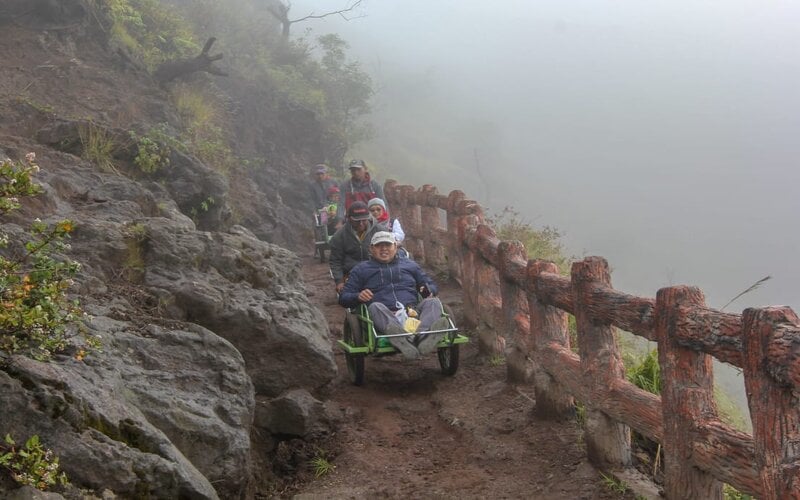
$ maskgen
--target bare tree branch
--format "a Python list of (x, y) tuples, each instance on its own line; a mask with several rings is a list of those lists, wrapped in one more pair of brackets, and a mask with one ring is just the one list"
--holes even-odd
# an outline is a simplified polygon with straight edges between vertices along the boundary
[(348, 20), (364, 16), (358, 16), (349, 18), (343, 14), (353, 11), (357, 7), (361, 4), (363, 0), (356, 0), (353, 4), (346, 8), (335, 11), (333, 11), (318, 15), (315, 15), (312, 11), (312, 13), (304, 17), (290, 21), (292, 23), (304, 21), (310, 19), (319, 19), (331, 16), (332, 15), (340, 15), (343, 19)]
[(279, 1), (267, 7), (267, 10), (281, 23), (282, 29), (282, 38), (287, 41), (290, 34), (291, 26), (296, 23), (302, 22), (311, 19), (320, 19), (334, 15), (338, 15), (347, 21), (364, 16), (356, 16), (350, 17), (345, 14), (351, 12), (359, 6), (363, 0), (356, 0), (351, 4), (345, 8), (320, 14), (316, 14), (312, 11), (309, 15), (296, 19), (289, 19), (289, 12), (291, 8), (291, 3)]

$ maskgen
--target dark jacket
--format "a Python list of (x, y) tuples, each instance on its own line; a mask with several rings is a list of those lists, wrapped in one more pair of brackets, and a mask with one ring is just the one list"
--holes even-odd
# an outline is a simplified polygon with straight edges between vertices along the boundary
[(339, 297), (339, 304), (345, 307), (354, 307), (359, 304), (358, 295), (363, 289), (370, 289), (373, 294), (372, 302), (380, 302), (395, 311), (397, 302), (405, 306), (417, 304), (419, 289), (424, 284), (434, 296), (438, 293), (437, 287), (433, 281), (414, 260), (395, 257), (393, 261), (383, 264), (373, 260), (362, 262), (357, 265), (351, 270), (350, 275)]
[(352, 268), (358, 263), (369, 259), (370, 255), (369, 250), (371, 239), (375, 232), (380, 231), (389, 231), (383, 224), (377, 224), (370, 218), (370, 226), (367, 230), (363, 240), (359, 241), (358, 237), (350, 224), (349, 220), (332, 236), (329, 242), (330, 254), (329, 261), (331, 270), (335, 283), (341, 283), (345, 274), (349, 273)]
[(339, 216), (344, 217), (351, 204), (355, 201), (362, 201), (366, 204), (371, 199), (376, 197), (385, 200), (382, 186), (376, 181), (372, 180), (369, 173), (367, 171), (364, 181), (360, 183), (353, 181), (352, 177), (346, 180), (340, 185), (341, 195), (344, 202), (340, 204), (339, 209), (340, 211)]
[(338, 186), (337, 182), (332, 179), (326, 179), (321, 182), (314, 180), (309, 185), (309, 191), (315, 209), (319, 209), (322, 208), (328, 204), (328, 197), (327, 190), (332, 186)]

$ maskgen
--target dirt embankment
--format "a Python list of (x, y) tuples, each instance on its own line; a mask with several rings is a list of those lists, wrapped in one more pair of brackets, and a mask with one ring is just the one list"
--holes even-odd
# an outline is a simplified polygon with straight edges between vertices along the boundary
[[(299, 485), (286, 493), (302, 498), (541, 498), (555, 499), (634, 498), (632, 493), (618, 493), (606, 486), (600, 473), (586, 462), (580, 430), (574, 423), (558, 423), (535, 420), (532, 415), (534, 405), (532, 388), (506, 383), (506, 367), (479, 353), (474, 342), (461, 349), (461, 367), (454, 377), (444, 377), (440, 372), (436, 356), (432, 355), (416, 361), (406, 361), (397, 356), (366, 359), (365, 385), (357, 388), (349, 383), (343, 355), (337, 354), (340, 376), (334, 384), (330, 398), (345, 416), (335, 435), (321, 446), (335, 468), (332, 472)], [(330, 325), (332, 343), (341, 336), (343, 311), (337, 304), (326, 266), (313, 260), (309, 253), (304, 262), (305, 280), (313, 301), (324, 311)], [(441, 283), (441, 298), (460, 316), (461, 296), (457, 283)]]

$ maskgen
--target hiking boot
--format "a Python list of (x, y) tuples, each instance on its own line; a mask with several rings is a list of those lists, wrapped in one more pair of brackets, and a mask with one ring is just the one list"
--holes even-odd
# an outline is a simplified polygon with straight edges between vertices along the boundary
[[(393, 337), (388, 339), (392, 346), (402, 353), (405, 359), (411, 360), (418, 359), (420, 355), (420, 353), (414, 345), (409, 341), (410, 337)], [(386, 335), (392, 335), (406, 333), (404, 329), (398, 324), (389, 324), (386, 329)]]
[[(436, 346), (446, 334), (446, 332), (441, 333), (421, 333), (422, 337), (417, 344), (418, 351), (422, 354), (427, 354), (436, 349)], [(451, 327), (450, 323), (447, 317), (442, 316), (433, 323), (428, 331), (434, 331), (450, 329)]]
[(451, 326), (448, 317), (443, 316), (438, 319), (434, 321), (429, 330), (429, 331), (448, 330), (452, 327)]
[(425, 355), (430, 353), (435, 350), (437, 345), (446, 334), (447, 333), (429, 333), (423, 334), (423, 338), (419, 342), (417, 348), (420, 354)]

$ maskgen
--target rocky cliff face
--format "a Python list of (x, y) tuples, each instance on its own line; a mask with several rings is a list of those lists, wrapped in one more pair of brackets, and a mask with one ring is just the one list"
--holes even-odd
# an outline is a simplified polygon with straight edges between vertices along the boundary
[[(170, 120), (169, 105), (145, 74), (123, 74), (114, 68), (109, 53), (79, 32), (51, 32), (16, 26), (8, 27), (0, 51), (9, 56), (0, 84), (0, 156), (17, 159), (34, 150), (42, 170), (36, 179), (46, 190), (12, 219), (0, 221), (5, 232), (22, 240), (26, 221), (72, 219), (76, 224), (70, 257), (83, 265), (73, 291), (91, 317), (83, 326), (102, 338), (102, 350), (78, 361), (71, 349), (48, 364), (17, 356), (0, 359), (0, 434), (10, 434), (21, 440), (37, 433), (45, 445), (55, 451), (75, 487), (109, 491), (124, 497), (177, 498), (240, 498), (252, 496), (264, 471), (252, 465), (269, 461), (269, 452), (285, 435), (307, 435), (325, 430), (320, 394), (337, 373), (323, 315), (309, 303), (300, 275), (298, 256), (265, 238), (284, 244), (303, 241), (300, 189), (291, 190), (293, 207), (259, 189), (258, 178), (237, 178), (233, 195), (230, 180), (189, 155), (172, 151), (169, 169), (146, 175), (132, 167), (125, 123), (111, 126), (109, 117), (129, 109), (140, 120)], [(90, 117), (92, 125), (119, 139), (114, 171), (104, 171), (79, 156), (78, 136)], [(301, 168), (290, 169), (292, 162), (304, 161), (301, 149), (273, 176), (288, 186), (304, 186)], [(44, 83), (40, 74), (46, 64), (68, 77)], [(247, 213), (232, 217), (232, 195), (239, 206), (254, 205)], [(205, 211), (195, 209), (210, 197), (215, 202)], [(34, 80), (23, 92), (19, 82)], [(254, 435), (263, 446), (254, 447)], [(271, 178), (268, 169), (260, 177)]]

